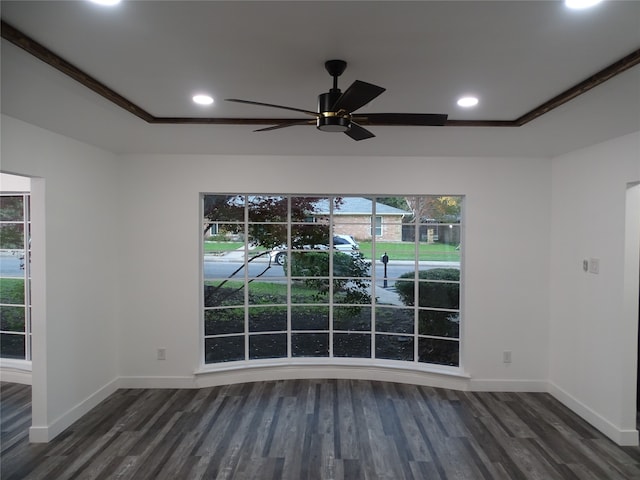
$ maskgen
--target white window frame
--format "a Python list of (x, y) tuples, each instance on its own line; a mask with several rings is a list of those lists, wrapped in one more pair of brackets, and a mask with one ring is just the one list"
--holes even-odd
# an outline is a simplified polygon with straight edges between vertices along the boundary
[[(415, 331), (407, 335), (414, 339), (414, 356), (412, 361), (380, 359), (375, 357), (375, 343), (376, 335), (398, 335), (398, 332), (380, 332), (375, 330), (375, 320), (372, 320), (372, 329), (363, 333), (371, 334), (371, 358), (333, 357), (333, 318), (330, 314), (328, 331), (322, 331), (329, 334), (329, 357), (293, 357), (291, 350), (291, 335), (296, 332), (291, 330), (291, 301), (287, 303), (288, 314), (287, 327), (287, 356), (282, 358), (258, 359), (249, 359), (249, 336), (257, 333), (248, 331), (248, 304), (245, 303), (245, 332), (240, 334), (222, 334), (206, 336), (204, 330), (204, 305), (203, 288), (200, 289), (201, 333), (201, 372), (223, 370), (253, 366), (287, 364), (324, 364), (385, 365), (420, 370), (447, 372), (458, 374), (463, 372), (463, 266), (463, 251), (459, 246), (460, 256), (459, 267), (460, 271), (459, 290), (459, 307), (457, 311), (460, 321), (459, 337), (439, 337), (418, 334), (418, 307), (415, 308)], [(205, 338), (229, 336), (244, 335), (245, 355), (244, 360), (210, 363), (205, 363)], [(418, 352), (420, 338), (430, 338), (458, 342), (458, 365), (456, 366), (420, 362)], [(382, 283), (382, 276), (376, 273), (376, 268), (372, 268), (371, 281), (373, 290), (371, 308), (376, 311), (375, 293)], [(263, 194), (267, 196), (296, 197), (348, 197), (354, 195), (292, 194)], [(415, 245), (416, 251), (415, 269), (419, 270), (421, 265), (417, 256), (420, 242), (419, 236), (420, 228), (425, 224), (415, 223)], [(206, 195), (251, 196), (260, 194), (248, 193), (216, 193), (201, 194), (201, 218), (203, 218), (203, 200)], [(381, 236), (376, 235), (373, 239), (372, 257), (376, 264), (380, 263), (381, 252), (376, 253), (375, 238)], [(463, 216), (459, 223), (461, 242), (462, 246)], [(376, 215), (375, 203), (370, 219), (383, 216)], [(245, 210), (244, 223), (248, 226), (248, 210)], [(334, 211), (332, 205), (329, 217), (331, 225)], [(287, 223), (290, 232), (291, 221), (290, 210)], [(329, 300), (329, 310), (333, 311), (334, 304)], [(201, 287), (205, 283), (204, 273), (202, 273)], [(461, 198), (464, 202), (464, 195), (454, 195)], [(245, 289), (245, 302), (248, 295), (247, 289)], [(423, 194), (423, 196), (441, 196), (439, 195)], [(249, 278), (245, 272), (245, 282)], [(434, 308), (428, 310), (448, 310)], [(228, 223), (221, 219), (219, 223)], [(201, 250), (201, 259), (205, 258)], [(416, 293), (419, 285), (416, 281)], [(287, 291), (291, 292), (290, 283)], [(249, 248), (245, 244), (245, 252)], [(366, 196), (376, 198), (376, 195)]]

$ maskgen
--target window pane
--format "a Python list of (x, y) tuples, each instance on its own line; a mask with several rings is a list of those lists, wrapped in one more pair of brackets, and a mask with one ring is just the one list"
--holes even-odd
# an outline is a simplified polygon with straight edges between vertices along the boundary
[(18, 224), (0, 224), (0, 249), (24, 249), (24, 223)]
[(292, 304), (301, 304), (328, 303), (329, 299), (329, 280), (325, 279), (307, 279), (303, 280), (296, 280), (291, 282), (291, 300)]
[(260, 335), (251, 335), (249, 338), (249, 359), (272, 358), (278, 358), (287, 357), (287, 334), (262, 334)]
[(252, 305), (279, 304), (287, 305), (287, 284), (283, 282), (253, 280), (255, 281), (248, 283), (249, 295), (249, 304)]
[(370, 261), (366, 260), (359, 254), (354, 252), (354, 254), (337, 251), (333, 251), (333, 274), (337, 277), (371, 277), (371, 266)]
[(406, 305), (413, 305), (417, 304), (423, 307), (429, 307), (459, 309), (459, 283), (456, 283), (460, 276), (460, 271), (455, 268), (433, 268), (431, 269), (425, 269), (418, 272), (420, 278), (418, 295), (419, 295), (418, 303), (415, 300), (415, 284), (414, 282), (415, 272), (408, 272), (401, 277), (400, 281), (395, 281), (395, 287), (401, 301)]
[(291, 308), (291, 326), (292, 330), (328, 330), (329, 326), (329, 306), (295, 306)]
[(421, 362), (454, 366), (459, 366), (459, 341), (426, 338), (419, 338), (419, 357), (418, 361)]
[(329, 252), (311, 251), (307, 251), (305, 252), (292, 252), (291, 257), (292, 264), (291, 267), (291, 275), (294, 277), (328, 277), (329, 273)]
[(376, 277), (380, 280), (385, 279), (385, 272), (384, 263), (382, 263), (382, 256), (387, 253), (388, 260), (386, 272), (386, 278), (392, 282), (399, 278), (403, 278), (415, 270), (415, 255), (412, 253), (405, 255), (401, 255), (396, 251), (386, 248), (382, 252), (377, 245), (377, 257), (374, 262), (375, 266)]
[(244, 308), (228, 308), (224, 309), (205, 310), (204, 314), (205, 320), (205, 336), (234, 333), (240, 333), (244, 332)]
[(408, 212), (403, 214), (385, 215), (376, 217), (376, 241), (381, 242), (401, 242), (406, 243), (402, 235), (405, 219), (408, 220), (411, 214)]
[(287, 240), (287, 224), (276, 224), (250, 223), (248, 225), (249, 239), (249, 246), (253, 249), (257, 246), (261, 252), (261, 250), (271, 250), (275, 248), (286, 250)]
[(346, 357), (371, 358), (371, 334), (345, 333), (335, 333), (333, 336), (334, 340), (333, 351), (335, 357)]
[(459, 338), (459, 312), (454, 312), (438, 311), (419, 309), (419, 335), (426, 335)]
[(421, 307), (429, 307), (455, 309), (459, 308), (459, 283), (437, 282), (421, 281), (419, 284), (419, 301), (418, 305)]
[(295, 196), (291, 198), (291, 222), (309, 222), (326, 223), (329, 215), (330, 205), (332, 201), (335, 203), (335, 199), (331, 201), (330, 197)]
[(287, 222), (288, 200), (287, 196), (267, 196), (255, 195), (253, 196), (248, 196), (247, 199), (249, 218), (249, 222)]
[(25, 332), (25, 306), (0, 306), (0, 330), (14, 332)]
[(329, 353), (329, 333), (292, 333), (291, 337), (292, 345), (292, 357), (328, 357)]
[(23, 359), (24, 361), (26, 355), (25, 342), (25, 334), (16, 334), (2, 333), (0, 336), (0, 349), (3, 358)]
[(330, 241), (329, 225), (321, 224), (317, 224), (303, 224), (299, 225), (295, 224), (291, 226), (291, 241), (292, 249), (303, 250), (328, 250)]
[(334, 280), (333, 283), (334, 303), (345, 304), (371, 304), (371, 284), (369, 280), (355, 279), (346, 279)]
[(333, 326), (334, 330), (357, 331), (370, 331), (372, 326), (371, 314), (372, 310), (371, 307), (351, 306), (335, 306), (333, 312)]
[(460, 223), (462, 201), (463, 197), (459, 196), (440, 196), (429, 195), (418, 197), (408, 197), (410, 205), (413, 211), (420, 211), (419, 217), (421, 223)]
[(420, 225), (419, 261), (435, 262), (460, 262), (460, 226), (451, 224), (434, 224), (432, 225)]
[(24, 278), (0, 278), (0, 304), (13, 304), (24, 305), (25, 301), (24, 290)]
[(204, 306), (207, 307), (229, 306), (236, 305), (244, 305), (244, 282), (238, 281), (206, 281), (204, 287)]
[(24, 196), (4, 196), (0, 196), (0, 221), (19, 221), (23, 220), (24, 213), (23, 200)]
[(205, 338), (205, 363), (214, 363), (245, 360), (244, 336), (225, 336), (227, 337)]
[(404, 305), (401, 301), (397, 293), (390, 283), (390, 288), (384, 288), (380, 286), (376, 287), (375, 292), (375, 296), (374, 300), (376, 305), (385, 306), (393, 305), (396, 306), (402, 306)]
[(249, 330), (252, 332), (267, 331), (278, 331), (287, 329), (287, 306), (283, 307), (253, 307), (249, 308)]
[(244, 206), (245, 200), (243, 195), (204, 195), (204, 218), (214, 222), (244, 222)]
[(351, 224), (355, 223), (370, 224), (370, 220), (373, 208), (373, 202), (370, 198), (350, 196), (343, 196), (334, 204), (334, 224), (341, 225)]
[(376, 307), (376, 331), (382, 332), (405, 333), (414, 333), (414, 310), (406, 308), (394, 308)]
[(375, 338), (376, 343), (375, 354), (376, 358), (385, 359), (409, 361), (413, 361), (414, 357), (414, 338), (410, 336), (402, 336), (384, 335), (378, 334)]
[(232, 252), (243, 252), (245, 243), (244, 240), (244, 224), (222, 223), (216, 223), (209, 226), (204, 235), (204, 254), (216, 257), (229, 257)]

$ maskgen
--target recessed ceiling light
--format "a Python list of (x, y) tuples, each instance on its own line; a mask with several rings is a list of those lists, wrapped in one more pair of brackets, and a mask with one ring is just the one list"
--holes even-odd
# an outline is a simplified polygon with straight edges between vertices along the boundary
[(108, 6), (113, 6), (118, 4), (122, 1), (120, 0), (88, 0), (91, 1), (91, 2), (99, 5)]
[(467, 108), (472, 107), (478, 104), (478, 98), (470, 96), (466, 96), (458, 99), (457, 103), (459, 106)]
[(603, 0), (565, 0), (565, 6), (572, 9), (584, 9), (592, 7), (600, 3)]
[(200, 94), (193, 96), (192, 100), (196, 103), (202, 105), (211, 105), (214, 101), (212, 97), (208, 95), (203, 94)]

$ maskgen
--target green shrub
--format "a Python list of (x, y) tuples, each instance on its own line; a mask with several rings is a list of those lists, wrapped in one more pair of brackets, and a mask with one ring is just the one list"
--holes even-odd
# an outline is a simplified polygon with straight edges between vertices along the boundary
[[(458, 282), (460, 277), (460, 270), (451, 268), (437, 268), (428, 270), (420, 270), (418, 273), (419, 282), (418, 293), (418, 305), (421, 307), (427, 307), (457, 309), (459, 308), (459, 284), (454, 282)], [(415, 272), (407, 272), (399, 277), (400, 280), (395, 282), (395, 287), (398, 294), (403, 303), (408, 306), (415, 306)], [(428, 282), (431, 280), (453, 283)]]

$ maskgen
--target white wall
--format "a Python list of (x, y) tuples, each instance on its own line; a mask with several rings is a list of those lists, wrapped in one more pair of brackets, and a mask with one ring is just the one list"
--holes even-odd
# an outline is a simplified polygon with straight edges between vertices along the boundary
[(1, 171), (33, 177), (32, 190), (33, 357), (33, 426), (30, 433), (33, 441), (47, 441), (115, 389), (118, 373), (117, 350), (117, 286), (118, 236), (116, 201), (118, 197), (117, 172), (117, 158), (112, 154), (41, 129), (2, 115)]
[[(199, 215), (199, 192), (299, 193), (466, 194), (466, 241), (464, 309), (464, 369), (471, 375), (473, 388), (537, 390), (546, 388), (548, 343), (548, 272), (551, 172), (550, 161), (542, 159), (331, 157), (250, 157), (136, 155), (123, 157), (120, 171), (122, 188), (123, 271), (121, 278), (122, 376), (128, 378), (127, 385), (189, 385), (200, 361), (199, 258), (201, 219)], [(513, 362), (508, 365), (501, 362), (503, 350), (513, 351)], [(166, 348), (167, 361), (156, 361), (156, 348)]]
[[(627, 194), (627, 183), (640, 180), (640, 133), (635, 133), (554, 159), (552, 169), (552, 196), (550, 324), (550, 381), (555, 395), (620, 443), (632, 444), (637, 442), (635, 401), (638, 313), (638, 237), (634, 249), (624, 245), (635, 240), (625, 237), (625, 228), (629, 229), (634, 221), (640, 224), (640, 217), (626, 218), (625, 211), (634, 201)], [(596, 258), (600, 260), (600, 274), (585, 273), (582, 268), (583, 259)], [(626, 268), (630, 264), (635, 271), (635, 279), (631, 278)], [(630, 282), (636, 283), (634, 289), (627, 287)]]

